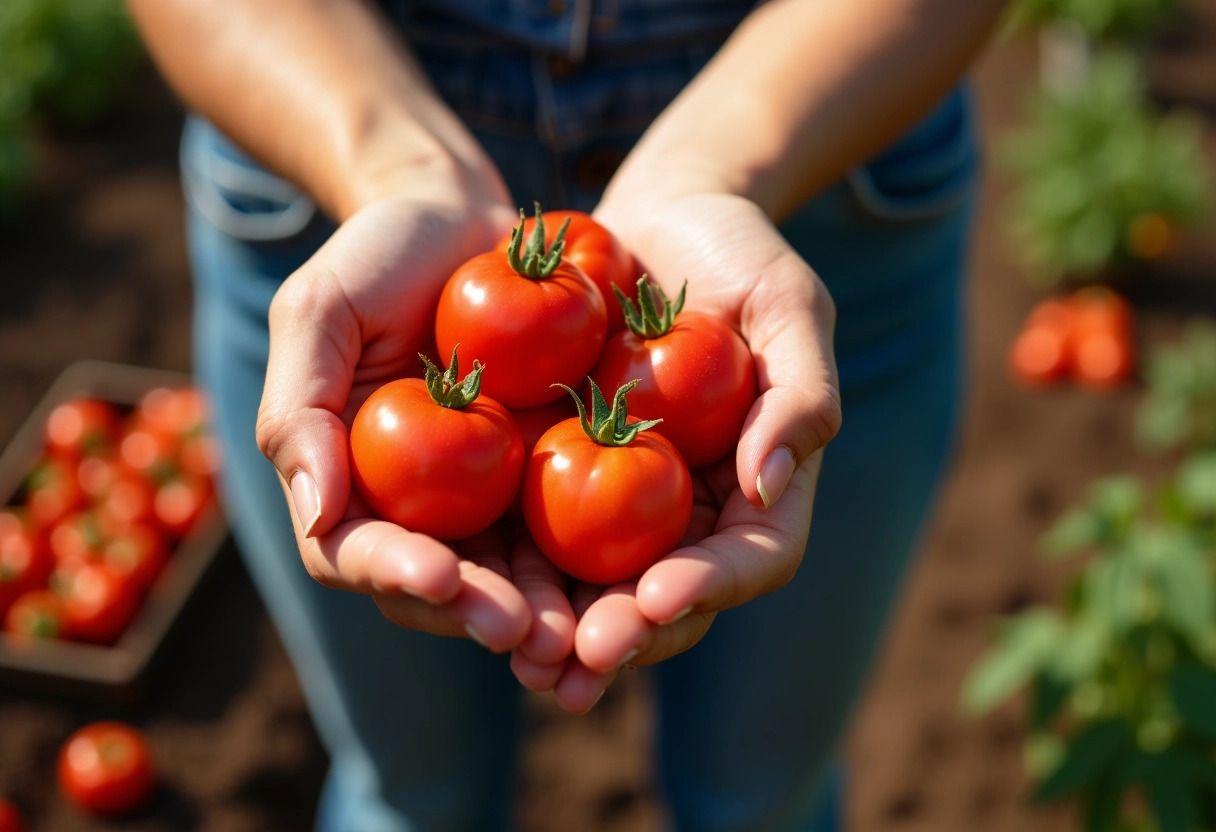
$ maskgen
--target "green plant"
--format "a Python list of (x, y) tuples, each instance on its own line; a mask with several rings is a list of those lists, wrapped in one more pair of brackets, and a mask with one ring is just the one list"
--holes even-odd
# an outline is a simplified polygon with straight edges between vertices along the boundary
[(1146, 446), (1155, 450), (1186, 450), (1216, 449), (1216, 324), (1208, 319), (1198, 318), (1187, 323), (1180, 343), (1174, 346), (1158, 346), (1150, 355), (1143, 370), (1148, 389), (1137, 412), (1136, 428), (1138, 439)]
[(1085, 832), (1137, 829), (1176, 832), (1216, 829), (1216, 586), (1212, 574), (1216, 535), (1216, 452), (1189, 458), (1153, 500), (1141, 482), (1130, 476), (1096, 482), (1083, 506), (1066, 513), (1042, 539), (1047, 557), (1090, 556), (1066, 588), (1059, 609), (1037, 606), (1003, 621), (996, 644), (971, 671), (962, 697), (967, 710), (980, 714), (1029, 688), (1029, 733), (1025, 755), (1037, 802), (1077, 799)]
[(1095, 58), (1088, 84), (1079, 91), (1039, 90), (1031, 102), (1031, 124), (1003, 147), (1004, 157), (1020, 179), (1013, 197), (1010, 230), (1019, 254), (1037, 280), (1048, 283), (1067, 277), (1090, 278), (1133, 260), (1154, 258), (1168, 250), (1177, 231), (1208, 208), (1211, 195), (1199, 124), (1182, 114), (1156, 114), (1145, 101), (1136, 61), (1126, 53), (1107, 51)]
[(141, 53), (141, 47), (121, 0), (3, 0), (0, 4), (0, 208), (13, 207), (32, 166), (30, 135), (33, 121), (40, 116), (62, 125), (83, 126), (100, 116), (110, 104)]
[(1073, 23), (1095, 40), (1135, 38), (1145, 38), (1160, 30), (1162, 26), (1178, 16), (1182, 8), (1181, 0), (1020, 0), (1012, 7), (1011, 15), (1017, 25), (1037, 25), (1063, 23)]

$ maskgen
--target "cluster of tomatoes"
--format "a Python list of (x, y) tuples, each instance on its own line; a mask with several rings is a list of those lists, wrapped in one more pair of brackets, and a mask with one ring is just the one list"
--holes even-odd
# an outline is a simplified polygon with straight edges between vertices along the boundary
[[(108, 720), (87, 724), (73, 733), (60, 748), (57, 763), (57, 781), (61, 794), (77, 807), (91, 814), (103, 816), (121, 816), (140, 808), (156, 788), (156, 775), (151, 749), (144, 735), (136, 728), (123, 722)], [(26, 832), (25, 817), (14, 801), (0, 797), (0, 832)]]
[[(580, 212), (540, 212), (524, 220), (495, 249), (472, 258), (452, 273), (441, 294), (436, 312), (435, 341), (439, 356), (452, 357), (445, 372), (424, 356), (427, 377), (398, 379), (373, 392), (355, 417), (350, 432), (353, 482), (357, 491), (378, 516), (443, 540), (474, 536), (505, 516), (521, 517), (543, 553), (569, 576), (604, 585), (634, 577), (678, 545), (687, 528), (692, 508), (691, 471), (732, 453), (757, 392), (753, 361), (745, 340), (721, 318), (683, 310), (684, 291), (674, 302), (640, 275), (633, 256), (602, 225)], [(473, 362), (473, 370), (461, 380), (458, 361)]]
[(133, 409), (95, 398), (78, 398), (56, 405), (44, 423), (45, 448), (12, 504), (0, 509), (0, 611), (6, 632), (30, 637), (112, 644), (124, 631), (178, 541), (211, 505), (218, 455), (215, 440), (207, 428), (207, 403), (198, 389), (159, 387), (146, 392)]
[(1095, 390), (1107, 390), (1118, 386), (1130, 378), (1135, 368), (1132, 309), (1126, 299), (1106, 286), (1093, 285), (1081, 288), (1066, 296), (1043, 299), (1032, 307), (1009, 352), (1009, 366), (1013, 377), (1024, 386), (1032, 388), (1047, 387), (1070, 379), (1082, 387)]

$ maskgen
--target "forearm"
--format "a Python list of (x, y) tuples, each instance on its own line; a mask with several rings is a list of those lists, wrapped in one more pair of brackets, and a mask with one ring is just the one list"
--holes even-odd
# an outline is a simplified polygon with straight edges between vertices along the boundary
[(399, 187), (407, 175), (417, 184), (419, 171), (434, 172), (436, 181), (452, 176), (488, 180), (499, 188), (496, 174), (473, 138), (441, 101), (389, 25), (364, 0), (245, 0), (235, 3), (217, 3), (212, 0), (128, 0), (132, 13), (160, 69), (187, 105), (198, 111), (268, 167), (304, 188), (339, 221), (366, 203)]
[(608, 192), (607, 202), (646, 183), (648, 195), (657, 187), (671, 195), (708, 190), (746, 196), (777, 220), (900, 134), (949, 89), (983, 45), (1005, 4), (1002, 0), (872, 0), (868, 2), (836, 2), (832, 0), (772, 0), (758, 8), (731, 37), (718, 54), (653, 125), (623, 165)]

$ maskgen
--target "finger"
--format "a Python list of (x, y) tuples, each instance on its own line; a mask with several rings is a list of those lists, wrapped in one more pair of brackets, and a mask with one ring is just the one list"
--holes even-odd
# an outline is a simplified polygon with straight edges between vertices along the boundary
[(274, 297), (269, 312), (270, 348), (265, 383), (256, 426), (257, 443), (284, 480), (305, 537), (326, 533), (342, 519), (350, 493), (347, 432), (340, 416), (350, 395), (354, 370), (361, 352), (360, 328), (350, 312), (335, 278), (314, 259), (286, 280)]
[(841, 403), (832, 343), (835, 319), (834, 305), (824, 285), (791, 249), (765, 271), (758, 286), (750, 293), (741, 317), (741, 327), (754, 354), (760, 395), (746, 419), (736, 454), (738, 481), (745, 497), (754, 505), (768, 507), (779, 499), (795, 470), (811, 453), (827, 444), (841, 426)]
[(461, 564), (460, 590), (449, 603), (438, 605), (422, 603), (415, 598), (382, 594), (375, 596), (376, 603), (386, 618), (404, 627), (446, 636), (469, 637), (494, 653), (503, 653), (517, 648), (529, 631), (531, 616), (526, 602), (510, 581), (494, 570), (464, 560)]
[(566, 594), (566, 577), (545, 557), (531, 540), (525, 539), (518, 542), (512, 551), (511, 562), (511, 578), (527, 602), (532, 614), (532, 625), (520, 649), (532, 662), (542, 665), (556, 665), (565, 660), (573, 648), (576, 620), (573, 608)]
[(632, 588), (623, 586), (608, 591), (586, 611), (580, 620), (575, 641), (575, 653), (581, 663), (592, 672), (607, 673), (618, 670), (626, 664), (640, 666), (662, 661), (690, 648), (705, 635), (714, 618), (715, 613), (699, 613), (682, 616), (671, 624), (660, 626), (646, 618), (640, 610)]
[[(301, 541), (300, 552), (306, 569), (315, 580), (328, 587), (365, 593), (374, 591), (402, 593), (435, 604), (447, 603), (454, 599), (461, 587), (460, 560), (448, 546), (426, 535), (410, 532), (386, 521), (363, 519), (346, 520), (328, 534)], [(293, 512), (293, 521), (299, 531), (299, 522)]]
[(539, 693), (550, 691), (555, 687), (566, 667), (566, 656), (560, 661), (549, 664), (542, 664), (531, 659), (520, 649), (516, 649), (511, 653), (510, 667), (517, 679), (526, 689)]
[(617, 671), (606, 673), (598, 673), (585, 667), (574, 656), (568, 660), (562, 675), (553, 689), (555, 699), (562, 709), (573, 715), (581, 715), (590, 711), (599, 701), (608, 687), (616, 679)]
[(640, 613), (653, 623), (670, 623), (692, 613), (714, 612), (733, 607), (781, 587), (793, 577), (804, 554), (822, 451), (816, 451), (795, 471), (787, 487), (785, 498), (766, 510), (750, 504), (738, 491), (726, 502), (715, 533), (696, 544), (678, 549), (655, 564), (639, 579), (636, 596)]

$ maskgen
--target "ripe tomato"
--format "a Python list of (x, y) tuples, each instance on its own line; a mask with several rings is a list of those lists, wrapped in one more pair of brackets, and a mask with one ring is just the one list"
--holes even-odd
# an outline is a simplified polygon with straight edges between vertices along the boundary
[(140, 599), (139, 590), (133, 582), (113, 568), (105, 564), (85, 561), (62, 565), (55, 570), (50, 579), (52, 589), (61, 599), (63, 606), (63, 633), (66, 638), (102, 644), (112, 644), (122, 633), (138, 610)]
[(1072, 369), (1073, 378), (1080, 385), (1099, 391), (1116, 387), (1131, 376), (1135, 362), (1132, 329), (1133, 313), (1130, 305), (1125, 298), (1107, 287), (1095, 285), (1082, 288), (1073, 293), (1070, 299), (1073, 320)]
[(594, 402), (590, 421), (579, 401), (580, 416), (560, 422), (541, 437), (527, 463), (522, 490), (525, 522), (540, 550), (562, 571), (578, 580), (607, 585), (640, 576), (647, 568), (678, 545), (688, 526), (692, 508), (691, 479), (687, 465), (671, 442), (649, 429), (654, 424), (626, 418), (624, 397), (632, 385), (620, 387), (609, 410), (597, 386), (593, 388)]
[(145, 427), (134, 425), (123, 436), (119, 445), (119, 457), (124, 468), (131, 473), (150, 479), (158, 479), (175, 470), (176, 438)]
[(150, 795), (156, 785), (151, 750), (143, 734), (132, 726), (117, 721), (104, 721), (86, 725), (73, 734), (64, 744), (58, 757), (58, 784), (63, 795), (78, 807), (88, 812), (103, 815), (121, 815), (138, 809)]
[(37, 528), (47, 528), (53, 523), (84, 504), (85, 496), (76, 478), (74, 466), (62, 459), (48, 456), (43, 458), (35, 467), (26, 480), (25, 509), (30, 522)]
[(128, 580), (140, 593), (150, 586), (166, 562), (168, 551), (165, 539), (149, 524), (136, 522), (104, 542), (100, 554), (101, 561)]
[(41, 639), (59, 639), (64, 633), (63, 621), (64, 617), (63, 603), (59, 596), (50, 590), (44, 588), (29, 590), (18, 596), (8, 608), (4, 621), (5, 632), (20, 636)]
[(96, 504), (96, 510), (103, 532), (108, 535), (116, 533), (134, 522), (156, 522), (155, 501), (156, 488), (148, 479), (122, 469), (110, 488)]
[(407, 378), (393, 381), (376, 390), (359, 409), (350, 428), (351, 470), (354, 487), (378, 516), (406, 528), (448, 541), (468, 537), (489, 527), (504, 513), (518, 488), (524, 464), (523, 443), (518, 429), (502, 404), (478, 393), (482, 368), (478, 361), (464, 383), (457, 385), (457, 355), (453, 349), (450, 369), (442, 374), (426, 357), (426, 379)]
[(626, 308), (628, 328), (610, 338), (591, 376), (602, 389), (615, 389), (634, 379), (639, 382), (630, 394), (629, 407), (639, 418), (662, 420), (655, 430), (675, 444), (692, 469), (717, 461), (737, 446), (743, 423), (757, 395), (754, 361), (743, 338), (721, 319), (701, 312), (682, 312), (683, 290), (674, 304), (654, 288), (663, 311), (656, 309), (654, 296), (643, 278), (638, 281), (639, 310), (630, 304)]
[(149, 430), (177, 440), (206, 430), (209, 419), (209, 403), (205, 395), (200, 389), (192, 387), (175, 388), (167, 387), (157, 387), (148, 391), (142, 396), (133, 416), (133, 421), (139, 428)]
[(210, 505), (212, 494), (212, 481), (208, 478), (192, 475), (179, 475), (169, 479), (157, 487), (154, 495), (153, 508), (156, 521), (165, 532), (174, 537), (181, 537), (191, 529)]
[(53, 408), (47, 419), (46, 430), (46, 442), (49, 453), (70, 459), (74, 459), (109, 446), (117, 435), (119, 423), (118, 410), (110, 403), (94, 399), (81, 398), (65, 402)]
[(1044, 387), (1056, 383), (1068, 375), (1071, 365), (1071, 340), (1069, 335), (1051, 327), (1045, 326), (1032, 326), (1018, 334), (1010, 348), (1008, 362), (1010, 373), (1019, 384), (1028, 388)]
[[(551, 246), (555, 244), (560, 228), (568, 221), (562, 257), (578, 266), (592, 281), (601, 292), (607, 308), (607, 332), (609, 336), (625, 328), (624, 314), (614, 300), (613, 286), (619, 288), (627, 297), (634, 298), (637, 267), (633, 257), (612, 233), (586, 213), (577, 211), (546, 211), (541, 214), (545, 229), (545, 244)], [(497, 244), (496, 251), (507, 252), (512, 236), (507, 235)], [(536, 218), (525, 219), (523, 231), (525, 235), (532, 233)]]
[(4, 612), (21, 594), (44, 585), (54, 565), (54, 560), (44, 535), (30, 527), (21, 516), (12, 511), (0, 511), (0, 613)]
[(56, 522), (49, 531), (49, 544), (56, 563), (94, 559), (99, 557), (104, 540), (99, 519), (92, 511), (82, 510), (70, 514)]
[(25, 828), (24, 820), (22, 815), (14, 803), (6, 799), (0, 798), (0, 832), (24, 832)]
[(436, 316), (436, 343), (442, 355), (451, 353), (458, 343), (484, 363), (488, 371), (481, 384), (486, 394), (507, 407), (530, 408), (558, 399), (563, 393), (551, 384), (579, 385), (598, 358), (606, 336), (607, 316), (603, 295), (578, 267), (560, 257), (561, 241), (546, 253), (542, 221), (536, 227), (524, 248), (522, 224), (516, 228), (510, 252), (488, 252), (470, 259), (452, 274), (441, 293)]

